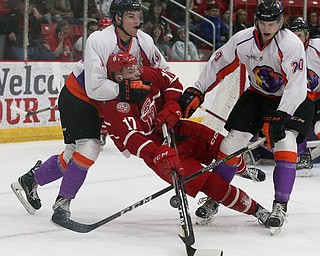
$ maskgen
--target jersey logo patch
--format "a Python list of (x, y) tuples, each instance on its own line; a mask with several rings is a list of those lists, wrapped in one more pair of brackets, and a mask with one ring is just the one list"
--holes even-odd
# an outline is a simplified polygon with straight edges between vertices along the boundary
[(127, 114), (128, 112), (129, 114), (130, 108), (130, 104), (126, 102), (119, 102), (118, 104), (117, 102), (116, 108), (118, 112)]

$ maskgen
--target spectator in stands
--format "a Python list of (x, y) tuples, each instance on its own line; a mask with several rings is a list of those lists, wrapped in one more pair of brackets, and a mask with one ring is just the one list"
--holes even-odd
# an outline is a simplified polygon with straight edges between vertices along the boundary
[(209, 0), (193, 0), (193, 6), (192, 10), (200, 15), (204, 17), (206, 14), (205, 12), (207, 7), (209, 3)]
[(308, 19), (308, 23), (310, 35), (310, 38), (320, 37), (320, 27), (318, 21), (318, 14), (317, 12), (312, 10), (312, 11), (309, 12)]
[(54, 34), (50, 35), (47, 40), (50, 46), (51, 51), (53, 51), (56, 60), (60, 60), (69, 61), (73, 60), (73, 53), (72, 51), (73, 47), (72, 42), (69, 36), (69, 23), (66, 21), (61, 21), (57, 23), (57, 26)]
[[(178, 24), (181, 25), (185, 23), (185, 9), (182, 8), (178, 6), (170, 1), (167, 1), (167, 4), (166, 17)], [(193, 0), (175, 0), (175, 2), (177, 2), (183, 6), (186, 6), (186, 1), (189, 1), (189, 9), (192, 10), (193, 10), (194, 2)]]
[[(97, 7), (95, 0), (88, 0), (88, 19), (94, 21), (98, 22), (99, 20), (105, 16), (105, 12), (104, 14), (101, 10), (100, 11)], [(83, 18), (83, 0), (71, 0), (71, 9), (73, 10), (74, 16), (75, 19), (79, 19), (82, 20)]]
[[(229, 7), (226, 5), (224, 5), (220, 8), (221, 14), (222, 12), (221, 19), (223, 23), (227, 28), (227, 30), (223, 31), (221, 31), (221, 36), (225, 36), (227, 42), (229, 38), (229, 22), (230, 14)], [(228, 32), (227, 34), (225, 33)], [(220, 5), (221, 7), (221, 4)]]
[(169, 43), (165, 41), (164, 29), (162, 25), (160, 24), (155, 24), (151, 29), (151, 35), (154, 41), (154, 43), (166, 60), (170, 60), (171, 59), (171, 55), (170, 57), (172, 51), (171, 46)]
[(173, 37), (169, 25), (161, 16), (162, 16), (163, 8), (161, 0), (152, 0), (148, 10), (148, 12), (144, 13), (144, 24), (143, 28), (145, 32), (151, 35), (151, 29), (154, 25), (159, 24), (163, 26), (164, 30), (164, 38), (165, 42), (170, 42)]
[(247, 19), (248, 15), (246, 10), (242, 9), (238, 9), (236, 12), (236, 19), (234, 23), (233, 24), (233, 34), (234, 34), (248, 27), (247, 23)]
[(186, 27), (182, 26), (178, 29), (177, 33), (177, 37), (178, 37), (177, 41), (173, 44), (172, 51), (172, 59), (175, 60), (199, 60), (199, 57), (198, 52), (196, 47), (192, 41), (189, 41), (187, 45), (188, 49), (188, 54), (185, 59), (185, 28)]
[(112, 0), (100, 0), (100, 4), (99, 9), (104, 13), (108, 15), (109, 13), (110, 7)]
[[(76, 42), (74, 46), (75, 57), (74, 60), (79, 60), (83, 58), (83, 50), (82, 52), (83, 44), (82, 46), (83, 37), (81, 36)], [(94, 21), (89, 21), (87, 24), (87, 37), (89, 37), (94, 31), (98, 30), (98, 23)]]
[[(227, 39), (228, 38), (224, 35), (228, 35), (229, 31), (228, 27), (223, 23), (219, 15), (220, 11), (217, 5), (215, 4), (208, 4), (206, 11), (206, 15), (205, 17), (214, 23), (215, 27), (215, 43), (216, 49), (217, 49), (226, 43)], [(213, 40), (213, 25), (208, 22), (204, 20), (199, 25), (202, 37), (206, 40), (210, 42), (214, 41)]]
[[(6, 46), (7, 50), (7, 54), (6, 59), (17, 60), (23, 60), (23, 37), (24, 15), (24, 0), (8, 0), (8, 6), (10, 10), (3, 18), (3, 33), (7, 35)], [(45, 41), (44, 37), (41, 32), (41, 22), (43, 22), (43, 18), (36, 8), (32, 1), (30, 2), (28, 11), (29, 15), (29, 27), (27, 45), (27, 59), (34, 60), (50, 60), (54, 58), (49, 46)]]
[(68, 21), (70, 23), (80, 23), (75, 20), (73, 11), (72, 10), (71, 1), (69, 0), (46, 0), (45, 2), (47, 11), (51, 14), (51, 18), (52, 22), (58, 22), (64, 20)]

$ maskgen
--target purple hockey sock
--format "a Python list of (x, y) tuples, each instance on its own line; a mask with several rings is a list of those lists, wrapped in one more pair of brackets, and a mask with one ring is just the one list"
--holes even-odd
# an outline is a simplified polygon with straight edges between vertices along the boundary
[(65, 198), (70, 199), (74, 199), (78, 191), (84, 182), (87, 174), (88, 168), (83, 167), (77, 164), (72, 158), (69, 162), (65, 171), (60, 188), (60, 190), (59, 195)]
[(290, 199), (290, 195), (292, 191), (295, 179), (296, 173), (296, 164), (291, 162), (283, 161), (276, 161), (276, 166), (274, 170), (273, 177), (274, 186), (275, 192), (275, 200), (279, 202), (286, 202)]
[(34, 177), (36, 182), (41, 186), (52, 182), (62, 177), (63, 173), (60, 167), (59, 159), (59, 155), (53, 155), (42, 164), (35, 172)]
[(298, 144), (297, 151), (298, 155), (306, 153), (307, 149), (307, 142), (305, 139), (302, 143)]
[(223, 163), (214, 168), (214, 172), (220, 175), (223, 179), (229, 183), (230, 183), (233, 178), (234, 177), (237, 170), (237, 165), (231, 165), (224, 163)]

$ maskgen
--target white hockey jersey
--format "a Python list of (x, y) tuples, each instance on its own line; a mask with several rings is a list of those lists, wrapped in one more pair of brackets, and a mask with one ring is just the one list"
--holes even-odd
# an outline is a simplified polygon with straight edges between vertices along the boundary
[(307, 71), (308, 85), (308, 89), (316, 95), (318, 95), (314, 97), (319, 98), (320, 96), (320, 87), (319, 82), (320, 84), (320, 77), (319, 79), (320, 73), (320, 39), (316, 38), (318, 39), (310, 39), (306, 45), (305, 44), (307, 63)]
[(135, 56), (144, 65), (169, 70), (169, 67), (166, 61), (154, 44), (153, 39), (147, 34), (140, 30), (139, 29), (136, 36), (131, 39), (128, 48), (123, 47), (120, 41), (120, 37), (117, 33), (115, 27), (112, 25), (102, 30), (92, 33), (86, 43), (86, 47), (84, 61), (80, 61), (77, 63), (73, 73), (78, 82), (85, 90), (89, 98), (100, 101), (112, 100), (118, 96), (119, 92), (118, 84), (113, 81), (108, 79), (107, 64), (109, 56), (121, 52), (128, 52)]
[(243, 30), (232, 36), (228, 42), (216, 51), (212, 55), (199, 77), (194, 86), (204, 93), (208, 92), (212, 89), (227, 75), (234, 71), (240, 64), (245, 64), (250, 85), (249, 90), (255, 91), (268, 97), (282, 97), (278, 109), (292, 115), (300, 104), (305, 100), (307, 93), (307, 86), (306, 63), (305, 51), (302, 43), (296, 35), (287, 29), (281, 30), (267, 43), (262, 47), (258, 39), (258, 31), (253, 27), (247, 29)]

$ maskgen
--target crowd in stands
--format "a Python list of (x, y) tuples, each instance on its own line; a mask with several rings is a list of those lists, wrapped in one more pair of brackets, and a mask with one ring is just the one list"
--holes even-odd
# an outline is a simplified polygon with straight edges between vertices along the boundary
[[(228, 0), (209, 0), (189, 0), (190, 16), (188, 30), (189, 30), (188, 55), (185, 57), (185, 21), (184, 10), (170, 1), (164, 0), (142, 0), (143, 7), (143, 24), (141, 28), (153, 38), (156, 45), (167, 60), (207, 60), (212, 54), (214, 45), (216, 50), (227, 42), (230, 34), (235, 34), (241, 30), (253, 25), (253, 17), (250, 17), (245, 8), (238, 8), (230, 15)], [(45, 60), (76, 61), (83, 57), (82, 49), (83, 15), (83, 0), (30, 0), (29, 9), (29, 21), (27, 45), (27, 60)], [(0, 0), (0, 36), (5, 38), (5, 46), (0, 54), (0, 59), (11, 60), (23, 60), (23, 48), (24, 0)], [(112, 0), (88, 0), (88, 12), (87, 37), (98, 28), (98, 22), (108, 16), (108, 11)], [(317, 10), (308, 10), (308, 22), (311, 37), (320, 37), (320, 29)], [(182, 6), (186, 6), (186, 0), (175, 0)], [(230, 31), (229, 18), (232, 14), (232, 31)]]

